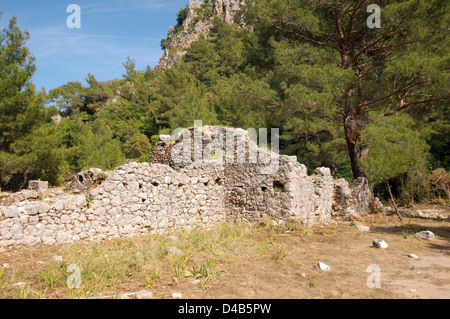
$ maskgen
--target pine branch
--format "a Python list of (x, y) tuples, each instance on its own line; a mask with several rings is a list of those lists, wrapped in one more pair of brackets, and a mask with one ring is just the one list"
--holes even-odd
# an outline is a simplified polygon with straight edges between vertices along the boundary
[(384, 39), (396, 34), (402, 31), (403, 30), (396, 30), (390, 32), (386, 31), (384, 34), (374, 41), (368, 44), (350, 61), (350, 65), (353, 65), (360, 56), (367, 52), (368, 52), (369, 49), (377, 44)]
[[(355, 15), (359, 9), (363, 7), (365, 5), (366, 1), (367, 0), (363, 0), (353, 8), (353, 11), (350, 17), (350, 18), (347, 35), (346, 38), (345, 46), (347, 47), (350, 42), (351, 36), (351, 34), (353, 30), (353, 25), (355, 21)], [(345, 14), (348, 13), (350, 12), (346, 12)]]
[(413, 83), (421, 76), (415, 76), (410, 82), (404, 86), (400, 88), (385, 96), (369, 101), (367, 101), (359, 105), (360, 108), (368, 106), (376, 103), (391, 97), (401, 92), (411, 88), (428, 82), (429, 81), (418, 82), (420, 83)]
[(304, 41), (320, 45), (322, 45), (325, 43), (318, 41), (314, 40), (299, 33), (292, 30), (287, 29), (279, 26), (275, 24), (272, 24), (272, 26), (281, 31), (287, 32), (292, 34), (304, 40)]
[(338, 34), (341, 39), (344, 39), (344, 34), (342, 28), (341, 21), (342, 17), (339, 17), (339, 15), (338, 10), (336, 6), (333, 6), (334, 15), (335, 17), (336, 27)]
[(378, 47), (368, 50), (367, 52), (375, 52), (381, 50), (397, 47), (408, 45), (408, 44), (420, 42), (424, 40), (425, 39), (416, 39), (418, 40), (414, 40), (406, 42), (395, 44), (390, 45), (386, 46)]
[(446, 96), (446, 97), (430, 99), (426, 100), (421, 100), (408, 103), (402, 103), (402, 106), (394, 111), (394, 112), (384, 114), (385, 117), (387, 117), (395, 115), (401, 111), (413, 106), (422, 104), (426, 104), (436, 102), (444, 102), (448, 101), (449, 97), (450, 96)]

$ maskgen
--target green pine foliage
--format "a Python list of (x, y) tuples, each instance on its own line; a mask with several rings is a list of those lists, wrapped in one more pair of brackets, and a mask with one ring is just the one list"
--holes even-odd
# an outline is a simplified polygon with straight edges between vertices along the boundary
[(19, 156), (24, 163), (26, 169), (30, 174), (30, 179), (39, 179), (48, 181), (52, 185), (58, 186), (64, 183), (64, 178), (65, 174), (69, 173), (69, 165), (66, 159), (66, 150), (64, 143), (63, 137), (65, 133), (64, 126), (60, 126), (48, 123), (35, 127), (32, 133), (14, 143), (13, 147), (15, 155)]
[(422, 127), (422, 123), (412, 118), (405, 113), (396, 117), (380, 118), (369, 125), (362, 141), (370, 149), (367, 158), (361, 161), (361, 165), (368, 176), (374, 184), (382, 184), (393, 179), (394, 185), (398, 184), (397, 191), (405, 202), (409, 202), (420, 201), (426, 199), (430, 191), (430, 176), (428, 158), (431, 156), (429, 152), (430, 148), (426, 141), (428, 130)]
[(12, 143), (30, 132), (33, 126), (43, 120), (43, 93), (35, 93), (35, 87), (30, 80), (36, 69), (34, 62), (34, 58), (25, 44), (29, 37), (28, 31), (22, 32), (17, 25), (17, 18), (14, 16), (9, 22), (8, 26), (0, 31), (0, 138), (1, 151), (5, 152), (9, 152)]
[(146, 157), (151, 154), (152, 149), (152, 145), (149, 140), (147, 136), (145, 134), (137, 133), (129, 140), (124, 144), (124, 150), (127, 157), (128, 158), (133, 159), (137, 159), (143, 157), (141, 156), (146, 156)]
[(180, 10), (177, 15), (177, 23), (175, 27), (175, 28), (177, 31), (181, 31), (183, 27), (183, 24), (187, 17), (188, 17), (189, 8), (187, 5), (186, 7)]

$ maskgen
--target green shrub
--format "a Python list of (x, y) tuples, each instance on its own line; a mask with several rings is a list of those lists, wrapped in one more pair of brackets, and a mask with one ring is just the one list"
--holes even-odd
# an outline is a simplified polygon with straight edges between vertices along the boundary
[(146, 135), (139, 133), (137, 134), (136, 134), (129, 140), (124, 144), (124, 148), (125, 154), (127, 158), (140, 159), (144, 156), (149, 158), (149, 156), (151, 153), (152, 149), (152, 145)]

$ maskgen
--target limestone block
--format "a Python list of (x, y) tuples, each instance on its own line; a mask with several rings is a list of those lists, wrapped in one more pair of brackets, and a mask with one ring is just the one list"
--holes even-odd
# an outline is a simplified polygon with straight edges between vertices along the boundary
[(31, 190), (37, 191), (37, 192), (41, 191), (45, 191), (48, 190), (49, 185), (47, 181), (29, 181), (28, 185), (28, 189)]
[(72, 201), (75, 206), (80, 208), (81, 207), (85, 207), (87, 204), (86, 196), (80, 195), (76, 196), (75, 196)]
[(53, 209), (56, 211), (60, 211), (64, 210), (64, 201), (60, 200), (56, 201), (53, 205)]
[(40, 243), (41, 241), (41, 239), (37, 237), (28, 235), (24, 235), (23, 240), (23, 244), (30, 246), (34, 246)]
[(21, 225), (16, 223), (17, 224), (13, 224), (10, 229), (10, 233), (14, 235), (18, 235), (22, 234), (23, 228)]
[(331, 176), (331, 172), (329, 168), (322, 167), (315, 169), (315, 174), (319, 175), (320, 176)]
[(37, 225), (39, 222), (39, 216), (30, 216), (28, 219), (28, 224), (33, 225)]
[(111, 205), (115, 207), (119, 206), (123, 203), (122, 202), (120, 195), (118, 195), (114, 197), (111, 201)]
[(119, 229), (121, 234), (126, 235), (130, 234), (132, 233), (134, 229), (133, 230), (133, 226), (129, 225), (125, 225), (125, 226), (120, 227), (120, 229)]
[(63, 224), (70, 224), (71, 222), (71, 218), (67, 215), (62, 215), (60, 219), (60, 223)]
[(20, 216), (20, 213), (18, 207), (14, 206), (12, 206), (5, 208), (3, 211), (4, 216), (7, 218), (15, 218)]

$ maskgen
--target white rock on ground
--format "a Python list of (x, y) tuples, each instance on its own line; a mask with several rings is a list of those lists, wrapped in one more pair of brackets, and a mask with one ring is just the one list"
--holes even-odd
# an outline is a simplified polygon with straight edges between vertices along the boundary
[(377, 248), (383, 249), (388, 248), (388, 245), (384, 240), (376, 239), (374, 240), (373, 241), (373, 246)]
[(180, 293), (172, 293), (171, 298), (174, 299), (182, 299), (182, 294)]
[(321, 262), (320, 262), (314, 267), (318, 268), (323, 271), (331, 271), (330, 265), (329, 267), (328, 265)]
[(415, 259), (419, 259), (419, 257), (418, 256), (414, 254), (411, 254), (407, 256), (410, 258)]
[(58, 263), (62, 263), (63, 261), (63, 257), (61, 256), (55, 256), (53, 257), (53, 261), (54, 261)]
[[(119, 294), (117, 297), (117, 299), (134, 299), (132, 298), (141, 299), (149, 299), (153, 298), (153, 293), (147, 290), (143, 290), (138, 292), (132, 293), (127, 293)], [(107, 298), (111, 298), (109, 297), (103, 297), (103, 299)]]
[(415, 234), (416, 238), (427, 240), (434, 240), (435, 238), (435, 234), (430, 231), (423, 231)]
[(357, 222), (356, 227), (359, 231), (367, 232), (371, 229), (369, 228), (371, 227), (365, 226), (361, 223), (358, 223)]
[(147, 290), (143, 290), (136, 293), (136, 298), (139, 299), (149, 299), (153, 298), (153, 293)]
[(178, 240), (180, 239), (176, 236), (171, 235), (173, 236), (169, 236), (166, 238), (166, 242), (172, 242), (172, 243), (180, 241)]
[(12, 287), (20, 289), (25, 288), (27, 284), (24, 282), (19, 282), (14, 284), (13, 283)]
[(195, 285), (197, 285), (201, 283), (201, 281), (197, 279), (193, 280), (192, 281), (191, 279), (190, 284)]

